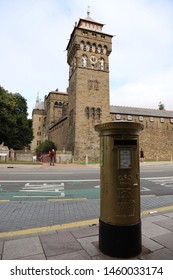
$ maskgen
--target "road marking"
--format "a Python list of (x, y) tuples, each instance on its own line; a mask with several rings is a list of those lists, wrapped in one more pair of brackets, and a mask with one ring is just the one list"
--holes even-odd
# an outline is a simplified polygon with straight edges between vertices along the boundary
[(76, 200), (78, 201), (83, 200), (87, 200), (87, 198), (68, 198), (61, 200), (63, 199), (55, 199), (51, 198), (53, 199), (49, 199), (47, 200), (51, 202), (58, 201), (64, 201), (62, 202), (67, 201), (75, 201), (73, 200), (77, 201)]
[(50, 198), (54, 197), (57, 198), (64, 197), (62, 193), (60, 196), (54, 196), (42, 195), (44, 196), (37, 195), (39, 196), (35, 195), (36, 196), (32, 195), (24, 196), (25, 195), (15, 196), (12, 197), (16, 198)]
[[(48, 172), (50, 173), (46, 172), (42, 173), (36, 172), (25, 172), (25, 175), (46, 175), (55, 174), (59, 175), (64, 174), (62, 175), (66, 174), (70, 175), (69, 174), (71, 175), (75, 173), (73, 172), (57, 172), (57, 169), (56, 172), (50, 172), (52, 173)], [(23, 172), (8, 172), (5, 174), (16, 175), (23, 175)]]
[(144, 194), (140, 196), (143, 197), (155, 197), (156, 195), (155, 194), (151, 194), (147, 195), (148, 194)]
[(142, 215), (146, 215), (153, 212), (161, 212), (173, 210), (173, 205), (169, 205), (171, 206), (166, 206), (158, 208), (147, 210), (142, 211), (141, 215), (144, 216)]
[[(145, 187), (142, 187), (141, 185), (141, 190), (139, 191), (151, 191), (151, 190)], [(100, 185), (96, 185), (98, 186), (94, 186), (94, 188), (100, 188)]]
[(140, 179), (144, 180), (158, 180), (156, 179), (161, 180), (163, 179), (163, 180), (167, 179), (166, 180), (168, 179), (172, 179), (173, 181), (173, 176), (169, 176), (171, 177), (153, 177), (143, 178)]
[(56, 183), (61, 182), (59, 183), (64, 182), (98, 182), (101, 180), (99, 179), (83, 179), (79, 180), (81, 179), (71, 180), (66, 180), (60, 179), (62, 180), (7, 180), (9, 181), (5, 180), (0, 180), (1, 183), (21, 183), (19, 182), (24, 183), (31, 182), (29, 183), (37, 182), (41, 183), (41, 182), (45, 183), (46, 182), (58, 182)]
[[(41, 192), (42, 193), (46, 192), (60, 194), (56, 196), (53, 197), (58, 198), (63, 198), (65, 197), (64, 188), (64, 183), (58, 184), (53, 184), (55, 185), (50, 184), (50, 185), (43, 183), (45, 184), (39, 184), (33, 185), (35, 184), (26, 183), (24, 187), (20, 190), (18, 191), (23, 192), (32, 193), (37, 192), (37, 193)], [(14, 198), (52, 198), (52, 194), (51, 196), (49, 195), (15, 195)]]
[(172, 176), (170, 177), (155, 177), (145, 178), (141, 178), (141, 179), (150, 181), (156, 184), (158, 184), (165, 187), (172, 188), (173, 188), (173, 178)]
[(98, 224), (98, 219), (92, 219), (90, 220), (81, 221), (77, 222), (74, 222), (66, 224), (56, 225), (44, 227), (35, 228), (23, 230), (14, 231), (10, 232), (6, 232), (0, 233), (0, 238), (7, 237), (17, 236), (24, 235), (49, 231), (53, 231), (66, 229), (70, 228), (86, 226), (94, 224)]
[[(52, 188), (50, 189), (54, 188), (52, 189), (57, 189), (57, 187), (64, 187), (64, 183), (54, 185), (50, 184), (52, 185), (45, 184), (45, 183), (40, 185), (36, 184), (37, 185), (31, 185), (30, 183), (26, 183), (24, 188), (22, 189), (48, 189)], [(63, 189), (65, 188), (60, 188)]]
[(141, 193), (143, 191), (151, 191), (151, 190), (145, 187), (142, 187), (141, 185), (141, 191), (140, 189)]

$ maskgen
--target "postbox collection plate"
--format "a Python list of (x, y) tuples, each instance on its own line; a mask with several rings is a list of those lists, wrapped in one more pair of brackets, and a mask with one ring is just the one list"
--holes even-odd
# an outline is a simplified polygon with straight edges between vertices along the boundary
[(128, 148), (120, 148), (119, 151), (119, 169), (131, 169), (132, 167), (132, 149)]

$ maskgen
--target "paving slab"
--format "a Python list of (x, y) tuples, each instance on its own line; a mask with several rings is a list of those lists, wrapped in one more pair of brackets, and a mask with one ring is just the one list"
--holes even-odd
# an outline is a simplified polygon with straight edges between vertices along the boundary
[(155, 222), (154, 223), (167, 229), (171, 231), (173, 231), (173, 219), (168, 218), (164, 220), (162, 220)]
[(3, 257), (2, 259), (8, 260), (24, 258), (25, 257), (29, 257), (40, 254), (43, 254), (43, 250), (40, 242), (39, 237), (30, 237), (26, 238), (13, 240), (5, 241), (4, 246), (3, 253)]
[(172, 232), (168, 230), (149, 221), (145, 220), (143, 220), (142, 225), (142, 231), (143, 235), (147, 236), (147, 237), (151, 238), (162, 235), (169, 233), (170, 233)]
[(86, 252), (85, 250), (80, 250), (78, 251), (77, 251), (69, 253), (58, 255), (46, 258), (49, 260), (90, 260), (91, 258)]
[(156, 242), (143, 235), (142, 238), (142, 245), (146, 248), (151, 251), (154, 251), (160, 249), (164, 247), (163, 245), (159, 244)]
[(79, 251), (79, 250), (83, 249), (79, 242), (78, 242), (70, 232), (54, 232), (54, 233), (47, 235), (40, 236), (40, 239), (45, 252), (46, 257), (54, 256), (75, 251)]
[(163, 248), (159, 250), (157, 250), (151, 253), (144, 256), (143, 259), (148, 260), (173, 260), (173, 251), (168, 249), (169, 248)]
[(167, 248), (172, 250), (173, 252), (173, 234), (172, 232), (161, 236), (154, 237), (153, 240), (154, 240), (165, 247), (167, 247)]
[(165, 213), (164, 215), (169, 217), (172, 218), (173, 218), (173, 212), (169, 212), (171, 213)]
[(78, 229), (71, 230), (71, 232), (76, 239), (77, 237), (77, 239), (89, 236), (98, 235), (99, 232), (97, 231), (99, 231), (97, 226), (93, 226), (95, 227), (82, 228), (78, 228)]
[(82, 238), (77, 239), (78, 241), (88, 254), (92, 257), (100, 254), (100, 250), (99, 252), (95, 245), (93, 243), (98, 241), (98, 235), (97, 235), (95, 236), (94, 236)]
[(152, 215), (150, 216), (146, 216), (145, 219), (146, 221), (155, 222), (164, 220), (168, 219), (168, 217), (163, 215)]
[(3, 245), (4, 244), (1, 240), (0, 245), (0, 255), (2, 255)]
[(39, 255), (25, 256), (27, 257), (18, 258), (18, 260), (46, 260), (46, 258), (44, 254), (37, 254)]

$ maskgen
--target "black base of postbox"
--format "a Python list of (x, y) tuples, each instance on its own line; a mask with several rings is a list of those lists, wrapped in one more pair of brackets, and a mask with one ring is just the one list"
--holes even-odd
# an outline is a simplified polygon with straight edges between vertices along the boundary
[(113, 225), (106, 223), (101, 220), (99, 220), (99, 248), (101, 252), (112, 257), (123, 258), (128, 258), (136, 256), (140, 254), (142, 249), (141, 240), (141, 222), (135, 224), (127, 225)]

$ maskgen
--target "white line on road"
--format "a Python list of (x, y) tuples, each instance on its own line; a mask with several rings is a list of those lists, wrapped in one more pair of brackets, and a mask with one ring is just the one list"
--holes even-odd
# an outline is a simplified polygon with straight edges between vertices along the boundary
[(14, 196), (12, 197), (19, 198), (60, 198), (65, 196)]
[(74, 179), (72, 180), (68, 179), (70, 180), (66, 180), (60, 179), (62, 180), (1, 180), (0, 182), (3, 183), (21, 183), (19, 182), (23, 183), (23, 182), (25, 183), (30, 182), (34, 183), (32, 182), (41, 182), (39, 183), (44, 182), (42, 183), (49, 182), (58, 182), (56, 183), (61, 182), (59, 183), (64, 182), (98, 182), (101, 180), (99, 179), (80, 179), (82, 180), (78, 179), (74, 180)]
[(140, 178), (143, 180), (160, 180), (158, 181), (163, 180), (167, 180), (172, 179), (173, 181), (173, 176), (169, 176), (171, 177), (154, 177)]
[(151, 190), (145, 187), (142, 187), (141, 185), (141, 191), (151, 191)]
[(54, 189), (52, 188), (57, 189), (57, 188), (60, 189), (64, 189), (64, 183), (54, 185), (56, 184), (52, 185), (54, 184), (51, 184), (50, 185), (43, 183), (45, 184), (37, 185), (30, 185), (28, 182), (23, 189), (50, 189), (48, 188)]

